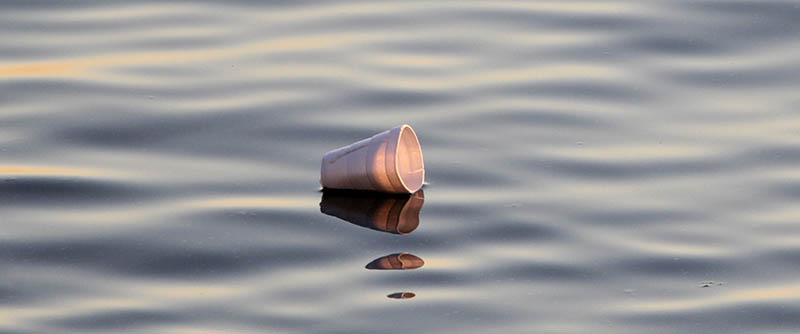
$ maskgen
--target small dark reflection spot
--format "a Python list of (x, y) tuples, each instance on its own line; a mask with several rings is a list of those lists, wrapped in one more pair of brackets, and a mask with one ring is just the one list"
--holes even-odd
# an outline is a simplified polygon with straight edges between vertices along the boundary
[(724, 285), (724, 282), (706, 281), (704, 281), (700, 283), (699, 287), (704, 288), (706, 288), (716, 286), (720, 286)]

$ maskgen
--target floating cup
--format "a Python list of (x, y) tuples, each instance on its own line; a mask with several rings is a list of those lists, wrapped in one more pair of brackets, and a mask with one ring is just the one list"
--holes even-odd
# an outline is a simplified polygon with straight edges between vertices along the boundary
[(419, 226), (419, 214), (424, 202), (424, 193), (422, 189), (411, 195), (392, 195), (364, 192), (331, 191), (323, 191), (320, 207), (321, 212), (341, 219), (360, 226), (380, 231), (396, 234), (409, 234)]
[(424, 181), (424, 166), (421, 148), (417, 137), (414, 131), (409, 125), (403, 124), (347, 146), (336, 149), (325, 154), (322, 160), (321, 173), (321, 185), (325, 188), (378, 191), (378, 192), (411, 194), (420, 189)]

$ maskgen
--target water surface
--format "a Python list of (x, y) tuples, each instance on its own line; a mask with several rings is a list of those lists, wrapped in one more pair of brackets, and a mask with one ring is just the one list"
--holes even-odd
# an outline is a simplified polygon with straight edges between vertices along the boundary
[[(79, 3), (13, 1), (0, 4), (0, 332), (58, 332), (105, 331), (182, 333), (223, 331), (410, 332), (424, 331), (715, 332), (790, 331), (800, 329), (800, 170), (800, 6), (796, 1), (276, 2), (225, 1), (165, 2), (88, 1)], [(388, 220), (378, 213), (401, 208), (414, 200), (390, 198), (323, 198), (318, 185), (321, 154), (402, 123), (411, 124), (420, 136), (428, 176), (418, 220)], [(321, 203), (349, 203), (334, 215)]]

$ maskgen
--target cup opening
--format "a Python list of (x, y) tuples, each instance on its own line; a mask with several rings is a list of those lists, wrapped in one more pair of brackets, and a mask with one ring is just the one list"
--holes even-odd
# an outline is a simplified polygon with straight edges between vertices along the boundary
[(410, 126), (405, 125), (402, 128), (398, 141), (396, 163), (397, 170), (400, 180), (409, 192), (415, 192), (421, 188), (424, 182), (424, 163), (420, 144), (416, 135)]

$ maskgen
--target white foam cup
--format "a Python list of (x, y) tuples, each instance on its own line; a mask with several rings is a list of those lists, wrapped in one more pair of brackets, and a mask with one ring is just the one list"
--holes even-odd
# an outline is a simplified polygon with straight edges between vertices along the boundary
[(324, 188), (339, 189), (366, 190), (390, 193), (413, 193), (420, 189), (424, 182), (424, 163), (420, 144), (414, 131), (408, 124), (403, 124), (347, 146), (333, 150), (325, 154), (322, 160), (321, 173), (321, 184)]

